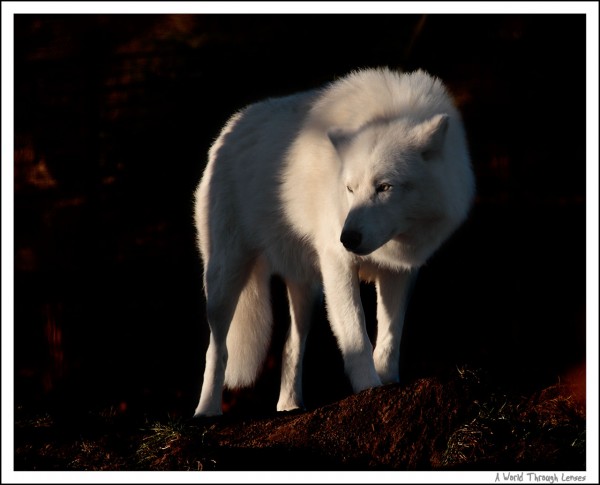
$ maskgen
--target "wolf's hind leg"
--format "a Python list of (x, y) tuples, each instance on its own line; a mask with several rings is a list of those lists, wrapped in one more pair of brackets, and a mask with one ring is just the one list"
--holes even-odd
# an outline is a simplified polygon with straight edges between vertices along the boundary
[(205, 288), (207, 303), (207, 318), (210, 329), (210, 341), (206, 356), (206, 361), (203, 384), (200, 399), (195, 411), (194, 417), (205, 416), (213, 416), (222, 414), (222, 394), (228, 355), (226, 343), (227, 336), (239, 297), (246, 281), (251, 262), (241, 258), (236, 259), (216, 258), (212, 257), (207, 263), (207, 268), (205, 274)]
[(283, 353), (280, 394), (277, 406), (277, 411), (287, 411), (303, 407), (302, 382), (302, 366), (307, 336), (309, 332), (313, 306), (318, 292), (317, 287), (310, 283), (299, 283), (291, 281), (286, 281), (290, 306), (291, 322)]

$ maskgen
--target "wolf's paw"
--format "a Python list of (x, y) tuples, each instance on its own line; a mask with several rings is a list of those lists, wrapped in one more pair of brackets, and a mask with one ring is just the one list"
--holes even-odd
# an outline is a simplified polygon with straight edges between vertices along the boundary
[(278, 403), (276, 408), (278, 412), (293, 412), (299, 410), (304, 412), (304, 406), (302, 402), (298, 402), (295, 400), (291, 400), (285, 399), (287, 400), (280, 399)]
[(395, 369), (391, 369), (378, 369), (378, 374), (381, 381), (383, 385), (395, 383), (399, 383), (399, 371)]
[(207, 428), (220, 421), (223, 420), (223, 414), (219, 415), (207, 416), (199, 414), (194, 414), (189, 420), (189, 424), (195, 427), (197, 426)]
[(376, 371), (372, 363), (370, 366), (365, 366), (362, 368), (354, 366), (347, 369), (347, 373), (352, 385), (354, 393), (357, 393), (370, 388), (382, 386), (381, 380)]
[(218, 407), (213, 406), (213, 407), (199, 405), (194, 412), (193, 419), (212, 418), (217, 418), (223, 415), (220, 403)]
[(306, 408), (304, 407), (298, 407), (293, 409), (285, 410), (278, 410), (278, 414), (282, 416), (294, 416), (302, 414), (306, 412)]
[(374, 355), (375, 369), (382, 383), (387, 384), (395, 383), (399, 382), (399, 368), (398, 357), (392, 355), (392, 352), (383, 352), (376, 349)]

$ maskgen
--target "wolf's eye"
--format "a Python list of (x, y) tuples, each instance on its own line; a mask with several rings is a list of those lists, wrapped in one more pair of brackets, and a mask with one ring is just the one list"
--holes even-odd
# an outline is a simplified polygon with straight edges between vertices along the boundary
[(347, 189), (349, 193), (353, 193), (353, 189), (349, 186), (346, 186)]
[(389, 184), (385, 183), (380, 183), (382, 184), (377, 185), (376, 190), (377, 193), (382, 193), (387, 191), (393, 187)]

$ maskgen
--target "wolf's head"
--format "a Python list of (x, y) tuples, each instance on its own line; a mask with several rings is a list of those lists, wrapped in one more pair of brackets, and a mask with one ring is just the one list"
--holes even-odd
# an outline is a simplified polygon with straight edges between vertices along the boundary
[(466, 216), (473, 193), (473, 183), (464, 136), (460, 122), (444, 112), (424, 119), (401, 117), (389, 120), (376, 120), (355, 131), (331, 130), (328, 134), (342, 163), (340, 190), (344, 192), (348, 210), (340, 237), (341, 242), (347, 250), (361, 256), (371, 255), (394, 260), (405, 266), (421, 265)]

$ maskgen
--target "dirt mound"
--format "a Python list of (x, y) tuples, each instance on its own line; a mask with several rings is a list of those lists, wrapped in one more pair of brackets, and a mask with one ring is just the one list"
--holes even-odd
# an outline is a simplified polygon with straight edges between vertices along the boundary
[(395, 385), (368, 390), (335, 403), (309, 412), (254, 419), (222, 418), (211, 423), (180, 424), (177, 433), (167, 426), (154, 430), (150, 437), (162, 445), (139, 450), (137, 454), (150, 469), (281, 470), (419, 470), (462, 469), (491, 470), (504, 469), (585, 470), (585, 411), (574, 390), (567, 386), (554, 386), (526, 398), (509, 396), (486, 389), (463, 375), (460, 379), (443, 383), (435, 379), (422, 379), (405, 388)]
[(155, 423), (140, 415), (130, 415), (111, 408), (98, 413), (26, 416), (23, 409), (18, 409), (15, 430), (15, 466), (17, 470), (264, 470), (539, 470), (585, 470), (585, 391), (570, 385), (555, 385), (526, 397), (506, 393), (483, 382), (475, 371), (462, 370), (446, 380), (430, 378), (417, 380), (407, 386), (391, 385), (369, 390), (306, 412), (280, 413), (269, 416), (252, 416), (227, 413), (223, 417), (203, 420), (169, 419)]

